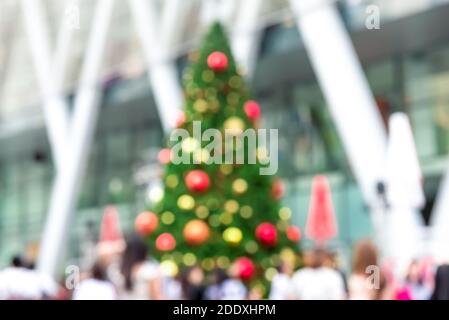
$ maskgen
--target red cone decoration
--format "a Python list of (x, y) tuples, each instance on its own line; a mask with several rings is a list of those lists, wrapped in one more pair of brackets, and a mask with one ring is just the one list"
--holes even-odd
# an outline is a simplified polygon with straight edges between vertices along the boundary
[(308, 219), (306, 227), (306, 236), (320, 243), (333, 238), (337, 235), (337, 228), (329, 182), (325, 176), (317, 176), (313, 179), (312, 186), (312, 191)]
[(99, 254), (108, 254), (117, 253), (123, 250), (125, 246), (125, 242), (123, 236), (120, 225), (119, 217), (117, 209), (113, 206), (107, 206), (104, 211), (104, 213), (101, 224), (99, 242), (97, 248)]
[(104, 211), (104, 214), (102, 219), (100, 233), (99, 242), (107, 242), (122, 241), (123, 239), (122, 231), (121, 231), (118, 213), (117, 209), (113, 206), (107, 206)]
[(256, 101), (252, 100), (248, 100), (244, 105), (244, 110), (249, 119), (254, 121), (259, 119), (261, 113), (259, 104)]
[(158, 225), (158, 219), (156, 215), (152, 212), (146, 211), (148, 212), (143, 212), (138, 215), (135, 221), (135, 228), (137, 233), (143, 236), (147, 236), (153, 233), (157, 227)]
[(173, 236), (169, 233), (163, 233), (157, 237), (156, 242), (156, 246), (157, 250), (162, 251), (169, 251), (173, 250), (176, 246), (176, 241)]
[(200, 170), (191, 170), (185, 177), (185, 182), (188, 189), (192, 192), (198, 193), (206, 191), (209, 187), (210, 185), (210, 181), (209, 177), (204, 171)]
[(239, 277), (243, 280), (248, 280), (252, 278), (254, 276), (255, 272), (255, 266), (251, 259), (250, 259), (246, 257), (241, 257), (236, 260), (236, 265), (238, 272)]
[(301, 239), (301, 233), (299, 227), (295, 226), (289, 226), (288, 228), (287, 226), (286, 233), (287, 237), (290, 241), (297, 242)]
[(228, 60), (227, 56), (223, 53), (219, 51), (215, 51), (208, 56), (207, 61), (208, 67), (213, 70), (217, 72), (225, 71), (228, 67)]
[(282, 181), (278, 178), (276, 178), (273, 183), (271, 193), (272, 197), (276, 200), (280, 200), (283, 197), (284, 193), (284, 185)]
[(189, 245), (199, 245), (204, 243), (209, 237), (209, 228), (207, 224), (203, 221), (198, 219), (190, 221), (185, 225), (183, 232), (183, 234), (184, 238)]
[(160, 163), (160, 164), (164, 165), (168, 164), (171, 160), (171, 150), (168, 148), (164, 148), (160, 150), (158, 154), (158, 159)]
[(276, 228), (273, 224), (269, 223), (261, 223), (256, 229), (256, 238), (264, 245), (268, 247), (270, 247), (276, 245), (277, 241), (277, 232)]

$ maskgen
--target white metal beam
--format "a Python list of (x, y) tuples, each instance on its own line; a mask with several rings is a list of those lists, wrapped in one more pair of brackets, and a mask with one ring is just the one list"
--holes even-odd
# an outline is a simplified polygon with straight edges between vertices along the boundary
[(7, 15), (8, 18), (2, 20), (3, 28), (0, 32), (0, 39), (2, 46), (3, 51), (0, 55), (0, 102), (2, 99), (3, 90), (6, 83), (6, 78), (10, 69), (10, 60), (13, 54), (13, 50), (16, 39), (17, 29), (16, 24), (18, 20), (18, 15), (20, 11), (19, 6), (14, 5), (3, 9), (2, 15)]
[(422, 256), (424, 251), (423, 240), (421, 236), (424, 224), (419, 212), (425, 204), (425, 198), (422, 183), (422, 174), (410, 123), (407, 115), (401, 112), (391, 114), (389, 121), (389, 138), (386, 157), (386, 193), (389, 207), (385, 216), (384, 222), (379, 229), (386, 236), (381, 249), (387, 258), (393, 259), (397, 273), (403, 275), (411, 261), (416, 258)]
[(236, 24), (233, 30), (232, 46), (234, 55), (239, 63), (245, 74), (249, 77), (251, 77), (253, 73), (257, 57), (257, 50), (258, 50), (261, 38), (261, 32), (258, 27), (258, 18), (264, 2), (261, 0), (247, 0), (239, 2), (238, 14)]
[(207, 25), (213, 22), (214, 20), (219, 19), (219, 11), (217, 7), (218, 5), (218, 0), (200, 0), (200, 6), (199, 17), (201, 24), (206, 25)]
[[(178, 111), (181, 110), (183, 98), (174, 62), (167, 55), (166, 49), (162, 47), (161, 40), (157, 31), (158, 22), (156, 9), (154, 5), (154, 1), (136, 0), (130, 0), (131, 11), (142, 45), (148, 69), (148, 73), (160, 119), (164, 131), (168, 132), (174, 125)], [(183, 7), (173, 8), (178, 10)], [(177, 21), (169, 19), (174, 23)], [(178, 28), (183, 27), (178, 24)]]
[(53, 58), (51, 54), (48, 27), (45, 21), (42, 9), (42, 0), (22, 0), (22, 5), (24, 16), (24, 21), (30, 45), (30, 49), (40, 88), (43, 95), (43, 109), (53, 156), (56, 167), (60, 170), (65, 152), (68, 135), (69, 122), (68, 107), (64, 97), (61, 93), (61, 84), (64, 74), (62, 66), (64, 63), (66, 52), (61, 52), (58, 56), (58, 64), (52, 65)]
[(70, 148), (66, 149), (67, 155), (60, 172), (57, 174), (56, 181), (53, 187), (48, 216), (43, 235), (38, 265), (39, 270), (52, 276), (57, 274), (59, 262), (63, 255), (65, 245), (69, 230), (70, 221), (78, 199), (80, 184), (84, 175), (88, 156), (96, 125), (99, 108), (99, 95), (98, 80), (102, 58), (105, 47), (107, 34), (112, 13), (113, 0), (98, 0), (96, 7), (92, 30), (88, 42), (85, 60), (82, 68), (81, 77), (75, 100), (73, 124), (70, 133)]
[(430, 223), (431, 229), (431, 240), (430, 244), (433, 257), (438, 260), (438, 262), (449, 262), (449, 252), (448, 248), (449, 240), (449, 167), (441, 183), (432, 214)]
[(188, 10), (192, 3), (191, 1), (179, 0), (165, 0), (160, 21), (159, 36), (161, 49), (164, 50), (164, 55), (169, 56), (173, 50), (174, 46), (180, 43), (182, 39), (183, 27), (187, 21), (188, 15)]
[(365, 76), (348, 34), (334, 5), (334, 1), (326, 0), (290, 0), (290, 4), (296, 14), (297, 26), (302, 35), (307, 52), (321, 88), (328, 104), (354, 174), (367, 203), (371, 206), (376, 198), (376, 183), (383, 178), (384, 164), (386, 152), (386, 132)]
[[(63, 18), (60, 25), (59, 32), (57, 36), (57, 40), (55, 50), (53, 57), (53, 66), (52, 73), (54, 77), (56, 83), (59, 83), (59, 91), (62, 96), (64, 89), (62, 85), (64, 82), (66, 71), (66, 66), (68, 65), (69, 51), (74, 32), (74, 28), (68, 25), (64, 18)], [(74, 4), (68, 2), (66, 5), (66, 9), (67, 9)]]

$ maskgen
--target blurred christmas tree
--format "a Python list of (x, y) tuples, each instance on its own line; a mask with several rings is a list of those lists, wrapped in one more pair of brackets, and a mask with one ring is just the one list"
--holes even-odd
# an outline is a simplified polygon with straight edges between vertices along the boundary
[[(152, 253), (161, 260), (164, 267), (176, 272), (177, 266), (198, 264), (207, 271), (216, 267), (226, 269), (235, 261), (241, 278), (252, 283), (263, 282), (272, 276), (282, 256), (293, 259), (300, 235), (298, 227), (290, 225), (291, 211), (280, 204), (283, 188), (281, 181), (273, 176), (259, 174), (263, 165), (260, 160), (267, 153), (265, 148), (251, 149), (239, 133), (249, 128), (256, 128), (260, 114), (260, 108), (256, 101), (250, 100), (248, 90), (238, 72), (221, 24), (215, 23), (209, 32), (199, 53), (189, 56), (193, 64), (184, 75), (185, 107), (176, 126), (188, 131), (190, 136), (182, 140), (181, 150), (175, 150), (173, 144), (160, 152), (159, 159), (166, 167), (164, 178), (164, 198), (149, 212), (140, 213), (135, 222), (138, 232), (148, 237)], [(222, 148), (211, 152), (207, 147), (211, 141), (200, 141), (194, 138), (194, 121), (200, 121), (202, 133), (211, 128), (219, 129), (222, 134), (227, 129), (234, 133), (240, 141), (244, 151), (245, 164), (207, 164), (208, 160), (218, 155), (223, 161), (226, 151)], [(174, 164), (172, 160), (177, 151), (189, 154), (189, 163)], [(256, 160), (255, 164), (247, 164), (252, 152)], [(237, 144), (232, 151), (235, 157)]]

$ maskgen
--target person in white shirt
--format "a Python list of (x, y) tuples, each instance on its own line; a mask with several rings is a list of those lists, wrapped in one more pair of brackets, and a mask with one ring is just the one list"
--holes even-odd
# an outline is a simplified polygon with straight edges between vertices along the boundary
[(233, 264), (229, 270), (229, 278), (223, 281), (221, 286), (221, 290), (222, 300), (243, 300), (247, 298), (248, 292), (246, 286), (243, 284), (238, 275), (238, 269), (236, 264)]
[(106, 279), (106, 273), (103, 267), (97, 262), (92, 269), (91, 273), (91, 277), (81, 281), (75, 288), (73, 295), (73, 300), (117, 300), (117, 292), (114, 286), (111, 282)]
[(15, 256), (12, 260), (11, 265), (0, 272), (0, 299), (9, 299), (7, 300), (16, 299), (37, 300), (39, 299), (50, 298), (56, 295), (58, 287), (52, 279), (36, 271), (26, 267), (25, 264), (20, 256)]
[(305, 261), (310, 261), (309, 265), (301, 269), (295, 273), (292, 280), (293, 290), (293, 294), (296, 299), (305, 300), (340, 300), (345, 298), (345, 289), (342, 276), (335, 270), (328, 267), (323, 266), (326, 253), (322, 249), (318, 249), (311, 252), (304, 252), (308, 259), (302, 259)]
[(271, 283), (271, 287), (269, 297), (270, 300), (285, 300), (293, 298), (293, 288), (292, 281), (293, 267), (292, 263), (285, 261), (279, 266), (279, 271), (273, 278)]
[(182, 287), (181, 283), (178, 278), (179, 277), (175, 277), (164, 275), (161, 280), (162, 284), (161, 286), (163, 299), (168, 300), (182, 300), (183, 296)]

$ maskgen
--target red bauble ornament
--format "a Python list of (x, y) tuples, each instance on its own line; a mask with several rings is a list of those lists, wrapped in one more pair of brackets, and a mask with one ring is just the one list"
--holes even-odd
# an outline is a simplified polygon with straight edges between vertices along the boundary
[(198, 219), (190, 221), (185, 225), (183, 232), (183, 235), (186, 242), (190, 245), (199, 245), (205, 242), (209, 237), (209, 228), (207, 224), (203, 221)]
[(158, 159), (160, 163), (164, 165), (169, 163), (171, 160), (171, 149), (167, 148), (163, 148), (165, 149), (161, 149), (158, 154)]
[(277, 232), (276, 228), (273, 224), (269, 223), (261, 223), (256, 229), (256, 238), (264, 245), (269, 247), (274, 246), (277, 242)]
[(168, 233), (163, 233), (159, 235), (156, 240), (156, 246), (157, 250), (162, 251), (168, 251), (173, 250), (176, 246), (176, 241), (172, 234)]
[(297, 242), (301, 239), (301, 235), (300, 228), (296, 226), (288, 226), (286, 230), (286, 233), (287, 237), (290, 241)]
[(184, 112), (182, 111), (180, 111), (177, 116), (175, 122), (175, 127), (178, 128), (182, 127), (184, 124), (186, 120), (186, 117)]
[(145, 236), (147, 236), (154, 232), (158, 225), (158, 219), (155, 213), (147, 211), (143, 212), (138, 215), (135, 221), (135, 228), (138, 234)]
[(284, 185), (282, 181), (278, 178), (273, 182), (272, 187), (271, 193), (272, 197), (276, 200), (280, 200), (283, 197), (284, 193)]
[(215, 51), (208, 56), (207, 61), (208, 67), (213, 70), (217, 72), (225, 71), (228, 67), (228, 58), (224, 53), (219, 51)]
[(248, 100), (244, 105), (244, 110), (246, 114), (249, 119), (254, 121), (259, 119), (260, 117), (261, 112), (259, 104), (255, 101), (253, 100)]
[(188, 189), (193, 192), (202, 192), (206, 191), (209, 187), (210, 185), (210, 181), (209, 177), (204, 171), (200, 170), (191, 170), (185, 177), (185, 182)]
[(254, 264), (251, 259), (250, 259), (246, 257), (239, 257), (235, 262), (238, 273), (238, 276), (243, 280), (247, 280), (251, 279), (254, 275), (256, 269)]

